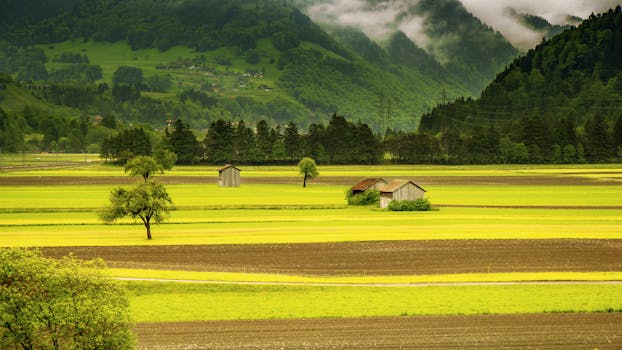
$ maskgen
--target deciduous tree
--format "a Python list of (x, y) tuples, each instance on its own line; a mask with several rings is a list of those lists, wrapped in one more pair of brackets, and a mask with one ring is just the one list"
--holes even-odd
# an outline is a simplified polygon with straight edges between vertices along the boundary
[(128, 161), (125, 167), (125, 173), (129, 172), (131, 176), (141, 176), (145, 181), (137, 185), (133, 188), (128, 190), (120, 187), (113, 190), (110, 195), (109, 204), (100, 213), (100, 219), (106, 223), (112, 223), (121, 218), (128, 217), (141, 220), (146, 228), (147, 235), (147, 239), (152, 239), (151, 230), (151, 223), (159, 223), (164, 221), (167, 217), (173, 203), (163, 184), (158, 182), (153, 179), (153, 174), (157, 172), (163, 173), (163, 166), (150, 157), (144, 156), (138, 156)]
[(60, 260), (44, 258), (39, 251), (14, 248), (2, 248), (0, 252), (0, 349), (134, 349), (134, 337), (131, 330), (128, 302), (119, 286), (103, 275), (102, 270), (104, 266), (101, 260), (83, 262), (71, 257)]
[(320, 174), (317, 170), (315, 161), (311, 158), (305, 157), (300, 161), (298, 165), (300, 170), (300, 174), (304, 174), (303, 187), (307, 187), (306, 186), (307, 179), (311, 179), (316, 177)]
[(112, 191), (110, 197), (110, 202), (106, 208), (100, 213), (100, 218), (107, 223), (112, 223), (121, 218), (128, 217), (141, 220), (145, 227), (147, 235), (147, 239), (152, 239), (151, 230), (151, 223), (162, 223), (167, 217), (173, 203), (163, 184), (151, 180), (140, 184), (129, 190), (118, 187)]
[(148, 156), (138, 156), (133, 158), (127, 162), (124, 168), (125, 172), (132, 176), (142, 176), (145, 182), (149, 180), (155, 173), (164, 173), (164, 167), (154, 159)]

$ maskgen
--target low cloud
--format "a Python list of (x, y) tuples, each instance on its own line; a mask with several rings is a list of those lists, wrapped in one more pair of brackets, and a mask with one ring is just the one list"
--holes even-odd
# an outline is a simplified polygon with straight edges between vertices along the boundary
[(586, 19), (592, 13), (598, 13), (603, 12), (620, 4), (621, 0), (602, 0), (596, 1), (580, 0), (465, 0), (460, 0), (469, 12), (502, 34), (516, 46), (522, 49), (528, 49), (534, 47), (542, 39), (542, 34), (525, 27), (506, 10), (510, 8), (520, 13), (525, 13), (534, 15), (544, 18), (553, 24), (568, 24), (568, 16), (574, 16)]
[[(382, 41), (398, 30), (402, 31), (417, 45), (429, 51), (434, 51), (434, 47), (438, 46), (436, 42), (426, 35), (425, 29), (429, 24), (423, 16), (414, 12), (420, 0), (390, 0), (380, 1), (358, 0), (320, 0), (315, 4), (309, 7), (306, 11), (315, 22), (326, 24), (332, 24), (357, 28), (371, 38), (377, 41)], [(600, 0), (596, 1), (584, 0), (455, 0), (461, 2), (467, 10), (486, 24), (502, 34), (515, 46), (523, 50), (533, 48), (541, 41), (544, 34), (527, 27), (516, 15), (512, 15), (512, 11), (538, 16), (546, 19), (552, 24), (574, 24), (567, 18), (572, 17), (587, 18), (592, 13), (601, 13), (620, 4), (622, 0)], [(446, 19), (451, 22), (451, 17)]]
[(416, 44), (425, 44), (428, 40), (422, 32), (423, 19), (414, 16), (404, 17), (404, 14), (408, 12), (410, 6), (416, 4), (418, 0), (404, 1), (395, 0), (389, 1), (384, 1), (373, 4), (365, 0), (333, 0), (323, 2), (312, 6), (308, 9), (308, 13), (311, 18), (318, 23), (333, 24), (354, 27), (359, 29), (368, 36), (373, 39), (379, 41), (386, 39), (397, 30), (403, 30)]
[[(309, 7), (307, 12), (313, 20), (320, 23), (354, 27), (359, 29), (371, 38), (377, 41), (382, 41), (397, 30), (401, 30), (414, 42), (419, 46), (430, 50), (431, 39), (424, 33), (425, 18), (416, 14), (413, 10), (420, 0), (391, 0), (379, 1), (357, 0), (321, 0), (317, 3)], [(590, 14), (603, 12), (620, 4), (622, 0), (600, 0), (596, 1), (584, 0), (459, 0), (466, 8), (470, 12), (482, 21), (505, 36), (513, 45), (524, 50), (534, 47), (541, 41), (543, 34), (525, 26), (516, 16), (512, 16), (508, 9), (544, 18), (553, 24), (569, 24), (568, 17), (572, 16), (586, 19)]]

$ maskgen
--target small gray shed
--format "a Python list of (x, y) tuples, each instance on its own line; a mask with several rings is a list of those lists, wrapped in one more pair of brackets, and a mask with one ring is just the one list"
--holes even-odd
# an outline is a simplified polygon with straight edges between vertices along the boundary
[(399, 201), (420, 199), (424, 198), (426, 190), (425, 190), (410, 180), (394, 180), (379, 189), (380, 195), (380, 208), (387, 208), (391, 201), (395, 200)]
[(219, 174), (218, 179), (218, 183), (219, 187), (240, 187), (240, 174), (241, 170), (238, 168), (230, 164), (227, 164), (222, 168), (218, 170)]

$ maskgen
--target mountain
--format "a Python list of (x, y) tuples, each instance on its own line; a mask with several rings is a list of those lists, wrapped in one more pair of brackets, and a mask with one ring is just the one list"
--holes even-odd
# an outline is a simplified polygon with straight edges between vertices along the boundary
[(543, 38), (549, 39), (572, 27), (572, 24), (579, 24), (582, 20), (577, 18), (567, 17), (565, 22), (570, 23), (564, 25), (552, 24), (544, 18), (536, 15), (525, 13), (521, 13), (512, 8), (507, 8), (506, 12), (509, 16), (515, 19), (525, 27), (533, 31), (540, 33)]
[(618, 6), (604, 14), (594, 15), (580, 25), (544, 42), (515, 60), (486, 87), (479, 99), (461, 99), (437, 108), (422, 117), (419, 131), (426, 132), (460, 133), (480, 136), (484, 128), (494, 128), (494, 134), (506, 136), (509, 141), (529, 147), (529, 161), (536, 162), (562, 159), (554, 154), (567, 146), (576, 156), (575, 161), (585, 156), (590, 161), (610, 161), (618, 157), (618, 147), (622, 147), (622, 53), (622, 8)]
[(504, 37), (467, 11), (459, 0), (421, 0), (417, 1), (399, 0), (365, 0), (349, 2), (334, 0), (297, 0), (297, 5), (315, 21), (330, 33), (345, 27), (353, 27), (359, 29), (382, 46), (391, 45), (394, 35), (404, 33), (417, 48), (442, 66), (448, 76), (467, 88), (470, 95), (478, 95), (494, 76), (515, 58), (520, 53)]
[[(35, 0), (3, 1), (0, 27), (5, 40), (0, 42), (0, 71), (11, 75), (17, 82), (16, 89), (31, 96), (21, 104), (5, 100), (0, 105), (11, 114), (21, 114), (24, 107), (31, 107), (32, 95), (52, 112), (58, 106), (71, 108), (73, 116), (112, 115), (121, 120), (147, 123), (160, 128), (167, 119), (183, 119), (196, 129), (205, 129), (214, 119), (245, 120), (249, 122), (265, 119), (275, 125), (294, 121), (303, 128), (314, 122), (326, 121), (334, 112), (367, 123), (378, 131), (386, 128), (411, 129), (416, 127), (420, 115), (439, 102), (442, 90), (452, 97), (472, 94), (470, 90), (440, 69), (426, 53), (407, 42), (396, 40), (388, 52), (360, 33), (352, 33), (360, 45), (335, 39), (287, 1), (259, 0), (50, 0), (42, 4)], [(395, 57), (398, 50), (404, 50), (423, 63), (419, 66)]]

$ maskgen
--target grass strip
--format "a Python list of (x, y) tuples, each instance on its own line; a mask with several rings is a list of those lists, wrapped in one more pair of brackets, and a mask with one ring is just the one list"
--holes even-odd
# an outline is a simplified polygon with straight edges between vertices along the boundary
[(137, 322), (160, 322), (208, 320), (324, 318), (423, 315), (515, 314), (520, 313), (572, 312), (622, 312), (622, 285), (535, 285), (400, 287), (364, 287), (270, 286), (166, 283), (158, 282), (119, 282), (127, 286), (133, 318)]

